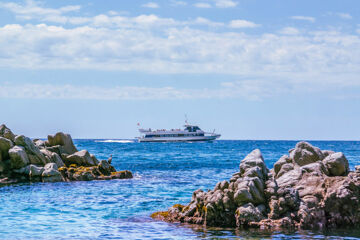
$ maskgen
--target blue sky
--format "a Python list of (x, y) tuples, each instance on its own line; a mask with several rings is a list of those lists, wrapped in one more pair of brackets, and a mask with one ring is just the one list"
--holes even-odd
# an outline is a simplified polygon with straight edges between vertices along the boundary
[(360, 2), (356, 0), (331, 1), (283, 0), (185, 0), (141, 1), (95, 0), (90, 1), (80, 0), (47, 1), (41, 0), (5, 0), (0, 2), (0, 121), (5, 123), (16, 132), (33, 137), (42, 137), (60, 130), (71, 133), (75, 138), (131, 138), (138, 135), (136, 123), (140, 122), (144, 127), (161, 128), (176, 128), (182, 125), (186, 113), (191, 121), (206, 130), (215, 129), (223, 135), (223, 139), (360, 139), (360, 25), (359, 16)]

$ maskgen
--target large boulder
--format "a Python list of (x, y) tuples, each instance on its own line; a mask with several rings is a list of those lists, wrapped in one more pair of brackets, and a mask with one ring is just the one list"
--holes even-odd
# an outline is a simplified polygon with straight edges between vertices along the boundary
[(24, 147), (18, 146), (14, 146), (9, 150), (10, 160), (10, 167), (14, 169), (19, 169), (29, 164), (29, 159), (27, 155)]
[(87, 150), (82, 150), (68, 156), (67, 157), (65, 160), (65, 164), (68, 166), (72, 165), (70, 164), (75, 164), (79, 166), (95, 166), (99, 163), (94, 161), (95, 159), (91, 157), (91, 156)]
[(65, 166), (64, 162), (63, 161), (57, 153), (49, 151), (50, 150), (44, 149), (39, 150), (44, 154), (46, 158), (48, 163), (57, 163), (55, 164), (59, 167), (61, 167)]
[(61, 173), (58, 170), (58, 168), (56, 164), (54, 163), (49, 163), (44, 166), (44, 170), (42, 173), (42, 181), (45, 182), (58, 182), (63, 181)]
[(347, 227), (360, 227), (360, 166), (356, 167), (354, 172), (350, 172), (348, 162), (343, 154), (330, 151), (323, 151), (305, 142), (299, 142), (294, 149), (289, 150), (290, 156), (283, 156), (275, 163), (273, 171), (268, 171), (259, 150), (254, 150), (240, 162), (240, 172), (233, 174), (229, 182), (225, 181), (217, 183), (214, 189), (206, 192), (199, 190), (195, 191), (188, 205), (179, 207), (175, 205), (166, 212), (159, 212), (152, 214), (152, 217), (171, 222), (182, 222), (194, 224), (203, 224), (208, 226), (239, 227), (255, 227), (275, 229), (283, 228), (316, 229), (329, 229)]
[(324, 158), (323, 154), (319, 148), (313, 146), (309, 143), (305, 142), (300, 142), (296, 144), (295, 149), (290, 152), (290, 157), (296, 165), (302, 166), (319, 161), (320, 161)]
[(251, 177), (247, 174), (254, 171), (256, 172), (260, 171), (260, 175), (256, 177), (258, 177), (263, 179), (264, 180), (267, 178), (268, 170), (266, 166), (262, 155), (260, 150), (259, 149), (255, 149), (242, 160), (240, 164), (240, 174), (243, 176), (247, 176)]
[(344, 155), (343, 153), (339, 152), (335, 153), (333, 153), (327, 156), (323, 161), (324, 164), (328, 170), (330, 175), (333, 176), (340, 176), (347, 175), (349, 171), (349, 165), (348, 161)]
[(15, 137), (15, 143), (16, 145), (24, 147), (25, 150), (28, 155), (29, 159), (31, 164), (40, 165), (45, 165), (47, 161), (46, 160), (45, 156), (40, 152), (40, 150), (33, 142), (30, 138), (23, 136), (25, 135), (20, 135)]
[(0, 161), (5, 160), (9, 158), (9, 152), (8, 154), (9, 149), (13, 147), (13, 145), (12, 141), (6, 138), (2, 137), (0, 137)]
[(25, 175), (29, 177), (30, 179), (36, 177), (40, 178), (44, 170), (44, 167), (41, 167), (31, 164), (29, 165), (28, 165), (19, 169), (15, 169), (14, 171), (15, 173)]
[[(73, 154), (78, 151), (74, 145), (71, 137), (69, 134), (65, 134), (61, 132), (59, 132), (54, 135), (49, 135), (48, 138), (48, 142), (50, 146), (54, 146), (58, 145), (63, 146), (63, 153), (69, 154)], [(60, 153), (59, 155), (61, 155)]]
[(14, 142), (15, 136), (9, 128), (7, 128), (5, 124), (1, 124), (3, 125), (0, 125), (0, 136), (8, 139), (12, 141), (13, 142)]

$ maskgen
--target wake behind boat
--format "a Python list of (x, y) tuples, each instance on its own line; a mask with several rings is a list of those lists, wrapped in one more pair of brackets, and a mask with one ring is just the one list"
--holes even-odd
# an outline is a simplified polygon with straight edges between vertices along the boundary
[(139, 129), (141, 137), (137, 138), (139, 142), (183, 142), (206, 141), (212, 141), (220, 137), (221, 135), (214, 132), (210, 133), (211, 132), (205, 132), (195, 125), (191, 125), (186, 122), (184, 130), (178, 129), (164, 130), (166, 129), (152, 131), (151, 128), (147, 129)]

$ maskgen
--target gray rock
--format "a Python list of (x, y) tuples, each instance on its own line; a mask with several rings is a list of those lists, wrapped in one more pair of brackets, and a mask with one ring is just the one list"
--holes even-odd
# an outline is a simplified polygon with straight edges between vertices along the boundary
[(305, 142), (300, 142), (298, 143), (297, 143), (295, 148), (294, 151), (291, 151), (290, 156), (294, 163), (300, 166), (302, 166), (319, 161), (323, 160), (324, 157), (323, 154), (319, 148), (313, 146), (309, 143)]
[(64, 163), (58, 154), (54, 152), (49, 151), (46, 149), (41, 149), (40, 151), (43, 153), (48, 160), (48, 163), (57, 163), (55, 164), (59, 167), (62, 167), (66, 165)]
[(61, 132), (59, 132), (54, 135), (49, 135), (48, 138), (48, 142), (50, 146), (54, 146), (58, 145), (63, 146), (64, 152), (65, 153), (69, 154), (73, 154), (77, 152), (77, 150), (73, 143), (71, 136), (69, 134), (65, 134)]
[(44, 167), (40, 167), (32, 164), (19, 169), (15, 169), (14, 172), (16, 172), (16, 173), (28, 176), (31, 178), (34, 177), (40, 177), (42, 174), (44, 170)]
[(324, 158), (325, 158), (330, 155), (336, 152), (329, 150), (322, 150), (322, 151)]
[(31, 140), (30, 138), (24, 136), (24, 135), (20, 135), (15, 137), (15, 143), (16, 145), (24, 147), (26, 152), (27, 153), (31, 164), (40, 165), (45, 165), (47, 161), (46, 160), (45, 156), (41, 153), (39, 148), (35, 146), (35, 145)]
[(15, 136), (11, 131), (9, 128), (7, 128), (5, 124), (1, 124), (3, 125), (0, 125), (0, 136), (8, 139), (12, 141), (13, 142), (14, 142)]
[(301, 167), (301, 170), (303, 170), (309, 173), (311, 173), (315, 174), (319, 176), (323, 174), (329, 175), (327, 174), (329, 174), (328, 170), (324, 165), (322, 162), (314, 162), (316, 163), (309, 164)]
[(16, 169), (22, 168), (30, 163), (29, 159), (27, 155), (24, 147), (18, 146), (14, 146), (9, 150), (10, 160), (10, 167)]
[(249, 169), (253, 167), (259, 167), (261, 170), (263, 176), (267, 176), (268, 172), (268, 170), (266, 166), (262, 155), (260, 150), (259, 149), (255, 149), (242, 160), (240, 164), (240, 170), (241, 176), (244, 176), (244, 173)]
[(251, 203), (248, 203), (238, 208), (235, 213), (236, 220), (236, 224), (238, 227), (242, 226), (246, 226), (251, 222), (257, 222), (263, 219), (265, 219), (264, 215), (266, 208), (263, 204), (260, 205), (256, 207)]
[(348, 161), (344, 155), (343, 153), (339, 152), (338, 153), (334, 153), (326, 157), (323, 161), (323, 162), (325, 166), (328, 170), (330, 175), (333, 176), (340, 176), (347, 175), (349, 171), (349, 165)]
[(44, 166), (44, 170), (42, 173), (42, 181), (45, 182), (58, 182), (63, 181), (61, 173), (58, 170), (58, 168), (56, 164), (54, 163), (49, 163)]
[(111, 165), (107, 162), (109, 161), (103, 160), (102, 159), (98, 165), (100, 172), (105, 175), (110, 175), (111, 173)]
[(94, 165), (98, 165), (99, 163), (98, 159), (94, 156), (96, 155), (90, 154), (91, 159), (92, 158)]
[(283, 165), (288, 163), (292, 163), (292, 161), (288, 155), (283, 155), (274, 165), (274, 169), (275, 175), (277, 175)]
[(33, 139), (34, 144), (40, 149), (45, 148), (46, 147), (45, 142), (45, 141), (38, 139), (34, 140)]
[(84, 150), (77, 152), (66, 157), (65, 163), (68, 167), (71, 164), (75, 164), (79, 166), (96, 166), (97, 164), (95, 163), (93, 158), (92, 158), (87, 150)]
[(6, 138), (2, 137), (0, 137), (0, 161), (5, 160), (9, 158), (9, 152), (8, 154), (9, 149), (13, 147), (13, 145), (12, 141)]
[(30, 165), (30, 169), (29, 174), (30, 178), (34, 177), (38, 177), (42, 176), (42, 172), (43, 173), (45, 169), (46, 168), (33, 165)]
[(278, 178), (285, 174), (286, 173), (294, 169), (294, 167), (292, 163), (284, 163), (286, 164), (282, 165), (280, 170), (275, 177)]

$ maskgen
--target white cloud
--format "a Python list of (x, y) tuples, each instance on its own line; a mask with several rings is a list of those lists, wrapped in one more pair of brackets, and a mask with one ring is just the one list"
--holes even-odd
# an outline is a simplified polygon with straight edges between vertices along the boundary
[(272, 85), (271, 90), (262, 87), (267, 82), (253, 81), (238, 81), (236, 82), (224, 82), (218, 89), (210, 89), (206, 88), (200, 89), (178, 89), (171, 87), (160, 87), (156, 88), (152, 87), (122, 86), (103, 87), (99, 86), (86, 86), (43, 84), (24, 84), (20, 85), (12, 84), (4, 84), (0, 85), (0, 98), (13, 99), (84, 99), (107, 100), (166, 100), (207, 99), (242, 98), (250, 100), (260, 100), (264, 98), (270, 97), (277, 93), (285, 91), (282, 89), (278, 89)]
[[(300, 31), (294, 28), (286, 28), (263, 34), (249, 34), (239, 31), (231, 31), (226, 27), (255, 27), (260, 25), (244, 20), (235, 20), (226, 24), (199, 17), (185, 22), (153, 15), (141, 15), (133, 17), (105, 14), (85, 17), (77, 16), (68, 16), (64, 12), (52, 15), (66, 20), (50, 19), (51, 14), (40, 14), (43, 24), (10, 24), (0, 27), (0, 67), (16, 69), (90, 69), (124, 71), (135, 71), (162, 74), (168, 73), (225, 74), (235, 75), (242, 79), (246, 78), (251, 80), (227, 83), (217, 90), (201, 89), (188, 95), (211, 96), (238, 96), (256, 99), (301, 88), (314, 89), (328, 89), (332, 87), (360, 86), (360, 35), (337, 31)], [(186, 90), (168, 88), (164, 89), (135, 89), (145, 95), (152, 90), (163, 91), (162, 95), (177, 94), (187, 99)], [(132, 87), (119, 87), (119, 91), (127, 97)], [(1, 88), (1, 95), (16, 91), (9, 86)], [(75, 25), (55, 26), (50, 22), (64, 21)], [(40, 19), (38, 14), (32, 14), (24, 10), (27, 16), (33, 19)], [(215, 31), (211, 28), (201, 28), (202, 25), (221, 27), (221, 31)], [(62, 11), (76, 11), (77, 7), (66, 7)], [(36, 12), (53, 11), (46, 8), (38, 10)], [(23, 12), (15, 11), (14, 13), (23, 16)], [(54, 9), (55, 13), (61, 10)], [(94, 91), (90, 87), (89, 92)]]
[(198, 8), (211, 8), (212, 6), (208, 3), (201, 2), (199, 3), (195, 3), (194, 6)]
[(253, 28), (261, 26), (258, 24), (256, 24), (252, 22), (245, 20), (237, 19), (239, 20), (232, 20), (229, 25), (229, 27), (234, 28)]
[(219, 22), (215, 22), (205, 18), (199, 17), (197, 17), (194, 21), (190, 21), (189, 24), (194, 24), (205, 25), (213, 27), (219, 27), (224, 26), (224, 23)]
[(40, 20), (64, 23), (66, 22), (66, 18), (61, 15), (71, 12), (75, 12), (81, 9), (81, 6), (77, 5), (68, 5), (57, 9), (51, 8), (46, 8), (41, 6), (41, 3), (33, 0), (26, 0), (25, 5), (21, 5), (13, 2), (4, 2), (0, 3), (0, 8), (3, 8), (15, 13), (18, 18), (29, 20), (30, 19), (40, 19)]
[(142, 7), (151, 8), (159, 8), (159, 5), (157, 3), (153, 2), (149, 2), (147, 3), (142, 5)]
[(214, 7), (219, 8), (229, 8), (236, 7), (238, 4), (238, 2), (231, 0), (211, 0), (207, 2), (205, 2), (204, 0), (200, 2), (194, 4), (195, 7), (202, 8), (210, 8)]
[(296, 35), (300, 33), (301, 32), (297, 29), (292, 27), (286, 27), (282, 29), (279, 31), (279, 33), (289, 35)]
[(239, 4), (237, 2), (230, 0), (215, 0), (215, 6), (221, 8), (228, 8), (235, 7)]
[(314, 17), (306, 16), (292, 16), (291, 19), (298, 20), (313, 22), (317, 21), (316, 20)]
[(336, 13), (336, 15), (343, 19), (349, 20), (353, 18), (352, 17), (349, 13)]
[(171, 0), (171, 5), (176, 6), (186, 6), (187, 4), (187, 2), (175, 0)]

